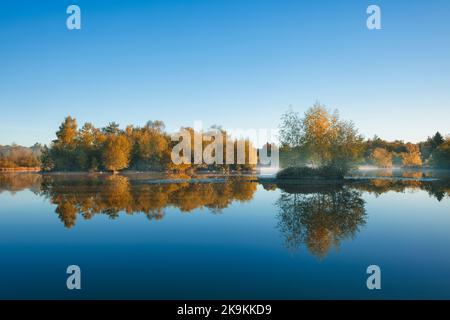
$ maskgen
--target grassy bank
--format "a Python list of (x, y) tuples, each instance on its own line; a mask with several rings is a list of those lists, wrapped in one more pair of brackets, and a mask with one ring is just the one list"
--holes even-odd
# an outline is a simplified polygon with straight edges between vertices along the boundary
[(344, 180), (344, 174), (340, 171), (332, 167), (322, 167), (318, 168), (304, 167), (289, 167), (284, 169), (283, 169), (276, 174), (276, 179), (281, 180), (340, 180)]

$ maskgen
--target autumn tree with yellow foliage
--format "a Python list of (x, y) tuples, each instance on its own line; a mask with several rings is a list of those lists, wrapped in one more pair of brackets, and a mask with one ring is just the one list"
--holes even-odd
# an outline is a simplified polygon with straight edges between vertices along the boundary
[[(296, 113), (290, 110), (282, 117), (282, 122), (280, 126), (280, 141), (282, 145), (281, 150), (294, 149), (303, 154), (300, 158), (304, 158), (309, 163), (318, 168), (333, 168), (337, 175), (344, 175), (350, 168), (361, 156), (363, 149), (363, 139), (351, 121), (345, 121), (340, 119), (337, 111), (331, 112), (327, 110), (324, 106), (316, 103), (315, 105), (307, 110), (302, 118)], [(297, 166), (303, 165), (300, 162)]]
[(392, 153), (387, 150), (383, 148), (376, 148), (372, 153), (372, 158), (376, 165), (380, 166), (378, 167), (388, 168), (392, 167)]
[(106, 140), (104, 144), (102, 152), (103, 162), (106, 169), (115, 172), (128, 167), (130, 159), (131, 146), (130, 142), (125, 135), (121, 134), (116, 135), (109, 135)]
[(422, 165), (422, 162), (420, 150), (418, 146), (414, 144), (410, 143), (406, 143), (406, 152), (402, 153), (402, 165), (405, 167), (418, 167)]
[[(196, 132), (191, 128), (181, 128), (190, 135), (189, 152), (189, 163), (176, 164), (171, 160), (172, 151), (178, 142), (172, 141), (171, 136), (164, 131), (164, 123), (160, 121), (149, 121), (142, 127), (127, 126), (123, 131), (118, 124), (113, 121), (103, 128), (96, 128), (90, 123), (85, 123), (80, 130), (75, 118), (69, 116), (64, 120), (56, 134), (57, 137), (50, 146), (44, 148), (41, 168), (45, 171), (94, 171), (103, 170), (115, 172), (126, 169), (145, 171), (166, 171), (209, 170), (231, 171), (252, 170), (256, 165), (257, 152), (249, 139), (231, 139), (225, 130), (219, 127), (211, 128), (210, 132)], [(212, 131), (218, 133), (219, 139), (223, 139), (220, 149), (216, 150), (214, 140), (204, 139), (205, 135), (211, 134)], [(206, 163), (204, 155), (210, 151), (212, 158), (221, 154), (224, 162), (219, 162)], [(195, 161), (195, 141), (199, 141), (201, 149), (200, 162)], [(227, 144), (232, 147), (233, 155), (228, 155)], [(242, 162), (238, 161), (238, 156), (244, 160)], [(238, 153), (238, 149), (244, 151)]]

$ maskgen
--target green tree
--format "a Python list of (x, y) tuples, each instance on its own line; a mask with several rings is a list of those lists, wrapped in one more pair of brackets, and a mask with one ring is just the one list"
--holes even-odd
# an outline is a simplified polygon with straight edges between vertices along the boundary
[(434, 167), (445, 168), (450, 168), (450, 139), (448, 139), (438, 147), (432, 154), (431, 159), (431, 163)]
[(90, 123), (85, 123), (82, 128), (79, 132), (78, 137), (78, 142), (76, 155), (78, 163), (81, 169), (86, 170), (97, 170), (99, 166), (100, 160), (99, 145), (102, 145), (97, 141), (101, 132)]
[(41, 157), (41, 170), (46, 171), (52, 171), (54, 170), (56, 165), (55, 164), (54, 157), (53, 157), (51, 149), (46, 146), (44, 146)]
[(302, 121), (299, 113), (292, 111), (294, 110), (290, 107), (287, 112), (284, 113), (281, 117), (281, 123), (279, 126), (279, 136), (280, 142), (282, 147), (287, 147), (292, 148), (299, 147), (303, 142), (303, 134)]
[(430, 157), (434, 150), (444, 143), (444, 139), (440, 133), (438, 132), (437, 131), (433, 137), (428, 137), (427, 141), (421, 142), (420, 141), (419, 146), (421, 154), (422, 160), (423, 162), (431, 160)]
[(103, 133), (107, 134), (118, 134), (120, 132), (119, 125), (118, 123), (114, 122), (110, 122), (107, 126), (102, 129)]
[(436, 133), (432, 138), (432, 142), (433, 140), (434, 146), (437, 148), (438, 147), (445, 142), (443, 136), (439, 133), (441, 132), (436, 132)]

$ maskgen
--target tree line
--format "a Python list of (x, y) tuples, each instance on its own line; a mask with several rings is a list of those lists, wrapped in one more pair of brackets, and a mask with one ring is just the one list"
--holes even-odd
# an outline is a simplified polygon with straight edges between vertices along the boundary
[[(323, 170), (327, 175), (331, 172), (340, 175), (345, 174), (353, 165), (370, 164), (387, 168), (394, 165), (406, 167), (420, 167), (424, 165), (439, 168), (450, 168), (450, 137), (444, 138), (438, 131), (433, 137), (429, 137), (426, 141), (414, 144), (401, 141), (388, 142), (376, 136), (372, 139), (365, 140), (359, 133), (352, 122), (340, 119), (338, 111), (330, 111), (324, 106), (317, 103), (302, 115), (290, 109), (282, 115), (280, 127), (280, 162), (282, 167), (299, 167), (306, 166), (317, 168), (314, 172), (318, 176)], [(286, 174), (296, 174), (292, 170)]]
[(0, 168), (16, 169), (17, 168), (39, 168), (41, 165), (41, 155), (42, 147), (39, 143), (29, 148), (21, 146), (14, 144), (10, 146), (0, 146)]
[(420, 142), (416, 144), (410, 143), (405, 143), (401, 141), (388, 142), (376, 136), (372, 139), (367, 140), (364, 157), (367, 163), (375, 164), (380, 167), (388, 168), (393, 166), (414, 167), (420, 167), (424, 165), (432, 167), (446, 168), (450, 168), (450, 138), (445, 139), (438, 131), (432, 137), (428, 137), (426, 141)]
[[(42, 170), (47, 171), (117, 171), (126, 169), (144, 171), (175, 171), (198, 170), (251, 170), (256, 166), (247, 159), (243, 164), (212, 165), (195, 164), (193, 160), (189, 163), (174, 164), (171, 158), (171, 151), (178, 141), (172, 141), (171, 137), (165, 130), (164, 122), (158, 121), (150, 121), (143, 127), (128, 126), (122, 130), (117, 123), (113, 122), (102, 128), (96, 128), (90, 123), (86, 123), (79, 129), (76, 119), (69, 116), (63, 122), (56, 133), (56, 138), (49, 147), (44, 148), (42, 158)], [(247, 153), (252, 146), (248, 139), (243, 140)], [(215, 127), (210, 130), (220, 130), (224, 138), (228, 136), (225, 130)], [(198, 133), (191, 128), (181, 128), (192, 133), (192, 138)], [(235, 150), (241, 140), (236, 139), (232, 141)], [(194, 143), (191, 143), (191, 155), (194, 156)], [(201, 141), (205, 147), (209, 142)], [(224, 157), (226, 156), (225, 143), (224, 144)]]
[[(235, 151), (233, 156), (236, 157), (238, 144), (245, 145), (245, 162), (239, 165), (235, 160), (233, 164), (199, 164), (194, 161), (194, 142), (191, 143), (191, 163), (175, 164), (171, 158), (171, 152), (178, 142), (171, 139), (171, 135), (166, 132), (163, 121), (149, 121), (142, 127), (128, 125), (122, 130), (116, 122), (109, 123), (106, 127), (98, 128), (88, 121), (80, 129), (75, 118), (68, 116), (64, 120), (56, 133), (56, 139), (48, 146), (35, 145), (29, 149), (15, 145), (0, 147), (0, 168), (39, 167), (44, 171), (110, 171), (115, 172), (120, 170), (155, 171), (191, 171), (195, 170), (234, 171), (253, 170), (256, 165), (250, 159), (250, 151), (256, 149), (249, 139), (231, 139), (225, 129), (217, 126), (210, 127), (209, 132), (218, 131), (223, 135), (223, 160), (227, 157), (226, 143), (231, 140)], [(340, 119), (338, 111), (331, 111), (317, 102), (302, 115), (290, 109), (282, 115), (279, 130), (279, 151), (281, 167), (298, 167), (307, 166), (320, 169), (326, 175), (332, 174), (338, 176), (345, 174), (352, 166), (360, 164), (371, 164), (381, 167), (388, 168), (393, 166), (416, 167), (426, 166), (438, 168), (450, 168), (450, 137), (445, 138), (438, 132), (423, 142), (411, 143), (398, 140), (390, 142), (376, 136), (369, 139), (364, 139), (352, 122)], [(179, 129), (189, 131), (193, 140), (199, 133), (188, 127)], [(203, 150), (212, 142), (202, 140)], [(266, 147), (270, 155), (270, 148), (268, 143)], [(258, 159), (261, 150), (256, 150)]]

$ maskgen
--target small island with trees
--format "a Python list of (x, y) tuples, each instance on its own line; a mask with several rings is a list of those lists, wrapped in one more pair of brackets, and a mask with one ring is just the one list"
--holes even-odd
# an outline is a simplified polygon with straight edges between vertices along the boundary
[(283, 169), (277, 173), (277, 179), (283, 180), (306, 181), (323, 181), (342, 180), (349, 171), (358, 166), (369, 165), (381, 168), (390, 168), (394, 166), (407, 169), (419, 169), (424, 167), (446, 169), (450, 169), (450, 138), (445, 139), (438, 131), (433, 137), (429, 137), (426, 141), (414, 144), (401, 141), (388, 142), (376, 136), (372, 139), (365, 140), (351, 121), (341, 120), (337, 110), (331, 112), (324, 106), (316, 103), (313, 107), (309, 108), (302, 117), (299, 113), (289, 110), (281, 117), (280, 132), (280, 162)]

